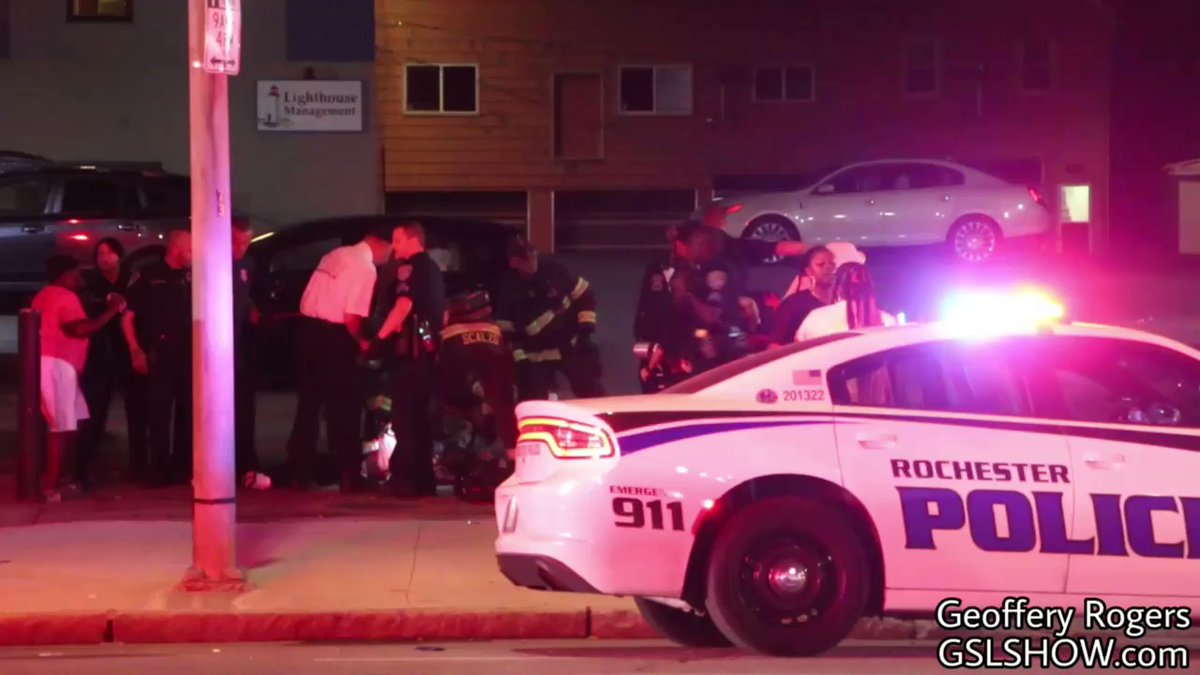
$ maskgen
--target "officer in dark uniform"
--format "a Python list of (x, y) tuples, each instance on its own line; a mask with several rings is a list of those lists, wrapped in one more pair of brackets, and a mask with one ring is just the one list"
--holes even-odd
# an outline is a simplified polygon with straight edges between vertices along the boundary
[(572, 273), (560, 263), (548, 257), (543, 258), (525, 238), (519, 237), (511, 242), (509, 249), (510, 270), (501, 287), (497, 310), (497, 321), (513, 348), (513, 358), (517, 365), (519, 401), (545, 399), (551, 394), (558, 371), (565, 375), (576, 398), (604, 397), (599, 349), (592, 340), (596, 322), (596, 302), (587, 280)]
[[(671, 290), (672, 279), (683, 270), (692, 268), (690, 241), (692, 237), (701, 227), (698, 223), (691, 222), (670, 229), (668, 236), (670, 250), (650, 262), (643, 274), (634, 323), (634, 340), (647, 345), (647, 354), (639, 360), (639, 378), (644, 393), (651, 393), (662, 389), (665, 385), (662, 361), (653, 357), (656, 350), (661, 350), (668, 339), (673, 309)], [(655, 362), (655, 367), (651, 367), (651, 361)]]
[(446, 401), (466, 408), (477, 398), (474, 389), (478, 383), (484, 400), (493, 413), (495, 435), (507, 450), (515, 449), (517, 434), (514, 393), (515, 383), (515, 370), (511, 351), (498, 325), (491, 320), (492, 314), (489, 296), (485, 290), (458, 295), (449, 302), (449, 323), (443, 332), (439, 363)]
[(379, 341), (392, 341), (394, 357), (390, 375), (392, 386), (392, 423), (397, 445), (390, 464), (395, 494), (399, 497), (436, 496), (437, 482), (433, 466), (433, 446), (438, 419), (436, 402), (438, 376), (436, 362), (445, 315), (445, 287), (442, 271), (425, 250), (425, 231), (419, 223), (407, 222), (399, 225), (393, 230), (393, 254), (400, 263), (396, 268), (395, 303), (380, 329)]
[(233, 279), (235, 371), (235, 439), (237, 474), (241, 476), (260, 471), (256, 449), (256, 387), (254, 327), (257, 315), (251, 295), (251, 287), (255, 277), (253, 259), (246, 255), (253, 238), (252, 222), (246, 217), (236, 217), (232, 220)]
[(154, 484), (185, 483), (190, 480), (192, 467), (192, 421), (191, 417), (192, 383), (191, 236), (187, 231), (173, 231), (169, 236), (166, 257), (145, 265), (130, 285), (128, 298), (129, 306), (122, 325), (135, 371), (147, 375), (147, 391), (149, 436)]

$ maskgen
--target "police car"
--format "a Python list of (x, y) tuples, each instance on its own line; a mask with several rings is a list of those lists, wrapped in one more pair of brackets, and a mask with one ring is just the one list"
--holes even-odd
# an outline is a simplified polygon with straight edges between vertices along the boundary
[(632, 596), (649, 624), (679, 644), (698, 647), (734, 644), (770, 655), (815, 655), (839, 643), (863, 615), (927, 613), (948, 596), (976, 605), (1000, 604), (1007, 595), (1026, 596), (1032, 604), (1079, 607), (1087, 596), (1127, 605), (1200, 606), (1200, 363), (1200, 352), (1165, 338), (1134, 330), (1066, 321), (1056, 305), (1036, 295), (964, 296), (940, 322), (845, 332), (745, 357), (653, 395), (520, 405), (516, 473), (496, 492), (498, 566), (515, 585), (536, 589)]

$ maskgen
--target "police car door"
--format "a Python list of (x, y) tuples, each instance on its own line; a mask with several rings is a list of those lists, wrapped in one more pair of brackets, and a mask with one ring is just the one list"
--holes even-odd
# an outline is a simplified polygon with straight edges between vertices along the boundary
[(1200, 363), (1189, 355), (1152, 344), (1107, 338), (1061, 336), (1044, 338), (1045, 345), (1038, 349), (1039, 369), (1033, 390), (1035, 411), (1043, 417), (1060, 421), (1070, 446), (1076, 492), (1075, 533), (1068, 545), (1070, 556), (1069, 593), (1140, 596), (1200, 597), (1200, 575), (1196, 574), (1200, 542)]
[(1016, 350), (1004, 342), (961, 343), (946, 341), (899, 348), (846, 363), (830, 370), (831, 395), (834, 399), (838, 448), (846, 487), (866, 506), (881, 540), (890, 607), (921, 609), (925, 600), (919, 597), (903, 598), (903, 591), (976, 592), (1063, 592), (1067, 573), (1067, 557), (1041, 554), (1040, 547), (1065, 538), (1073, 503), (1072, 486), (1065, 482), (1069, 461), (1067, 443), (1054, 424), (1040, 425), (1029, 419), (1028, 400), (1016, 359)]

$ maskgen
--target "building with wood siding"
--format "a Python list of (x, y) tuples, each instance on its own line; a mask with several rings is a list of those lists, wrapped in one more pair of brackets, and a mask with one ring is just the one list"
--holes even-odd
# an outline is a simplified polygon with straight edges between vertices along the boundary
[(438, 209), (506, 214), (527, 222), (533, 239), (545, 249), (612, 244), (619, 229), (585, 228), (583, 224), (679, 216), (717, 192), (786, 188), (838, 164), (884, 157), (933, 157), (954, 159), (1017, 180), (1040, 183), (1055, 203), (1076, 205), (1063, 213), (1065, 246), (1102, 250), (1108, 229), (1111, 12), (1104, 0), (643, 0), (376, 0), (377, 100), (388, 210)]

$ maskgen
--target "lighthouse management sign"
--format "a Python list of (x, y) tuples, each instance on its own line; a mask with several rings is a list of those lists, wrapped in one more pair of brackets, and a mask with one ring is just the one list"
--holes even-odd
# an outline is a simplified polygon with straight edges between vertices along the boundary
[(257, 104), (258, 130), (285, 132), (363, 132), (365, 105), (362, 80), (262, 80), (257, 82)]

